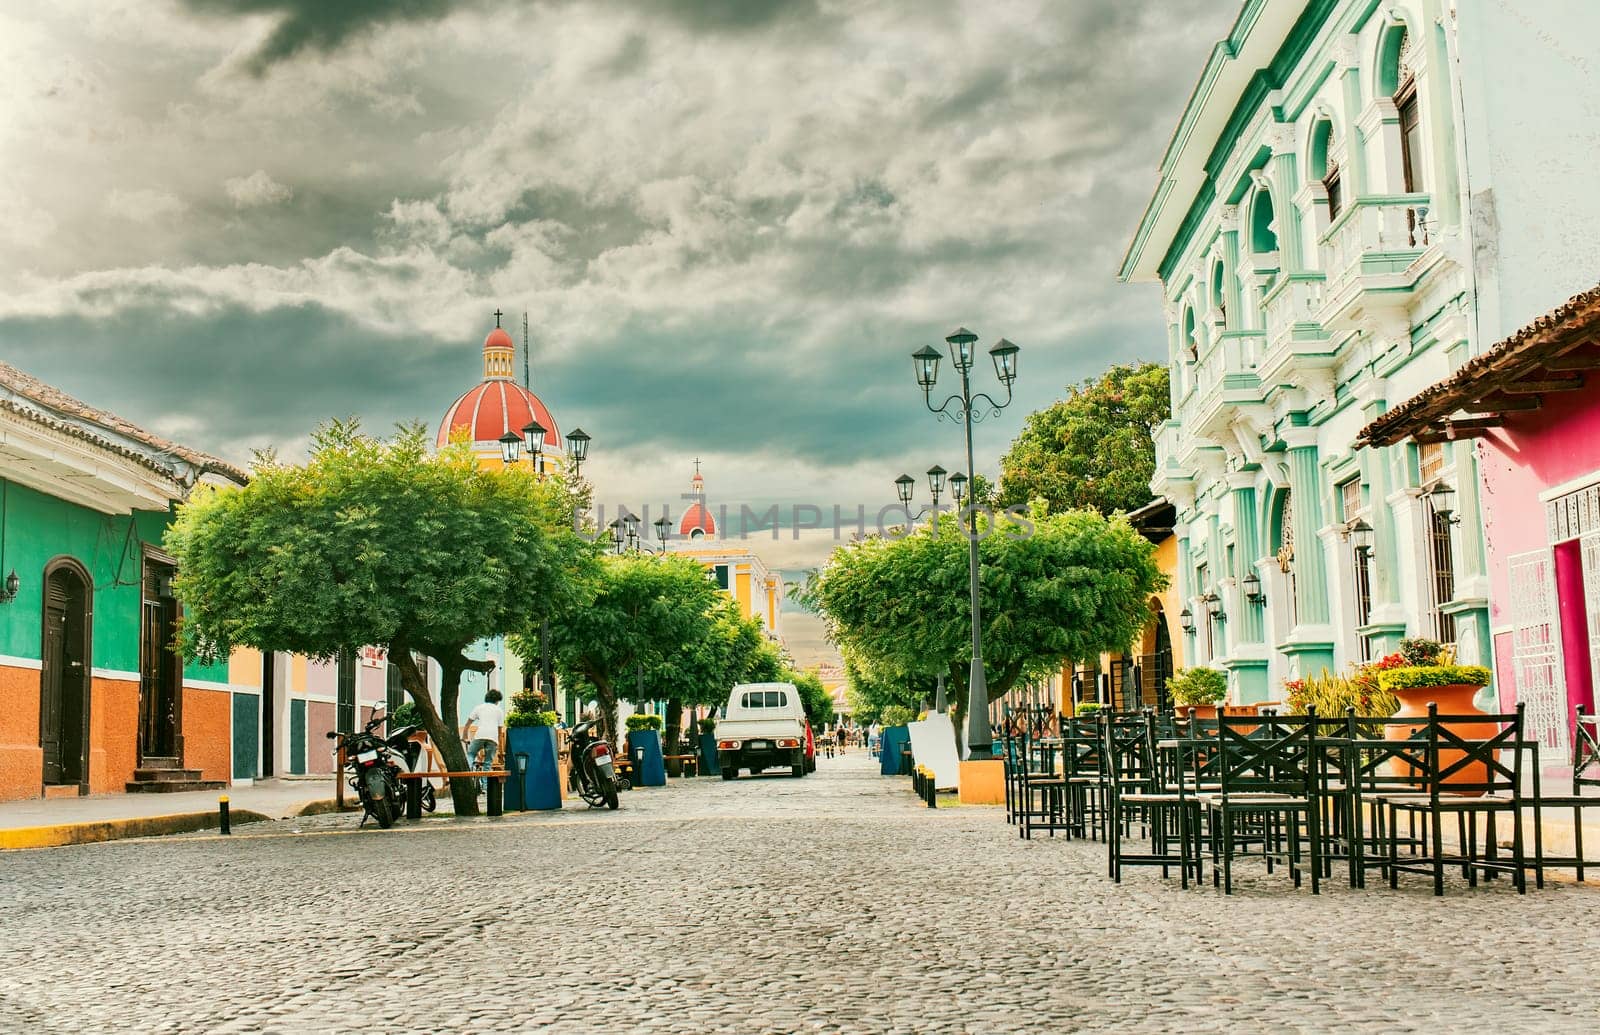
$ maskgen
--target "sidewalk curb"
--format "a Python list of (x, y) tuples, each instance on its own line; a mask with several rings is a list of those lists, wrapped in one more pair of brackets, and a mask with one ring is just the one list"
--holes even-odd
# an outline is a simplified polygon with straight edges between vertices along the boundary
[[(210, 829), (219, 827), (220, 819), (217, 811), (209, 811), (67, 824), (59, 824), (0, 830), (0, 851), (44, 848), (94, 843), (127, 838), (158, 836)], [(272, 817), (250, 810), (233, 810), (229, 820), (235, 824), (267, 821)]]

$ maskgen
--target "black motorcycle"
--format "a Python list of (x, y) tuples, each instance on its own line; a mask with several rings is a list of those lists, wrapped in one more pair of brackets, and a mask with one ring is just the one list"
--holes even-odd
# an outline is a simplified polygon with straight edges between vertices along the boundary
[(570, 756), (572, 760), (571, 777), (573, 788), (586, 803), (595, 808), (603, 806), (615, 810), (619, 808), (618, 783), (610, 745), (595, 733), (596, 721), (578, 723), (571, 731)]
[(326, 736), (337, 742), (336, 747), (342, 747), (346, 764), (352, 771), (350, 783), (363, 807), (362, 825), (372, 816), (383, 829), (390, 828), (403, 809), (404, 795), (398, 775), (401, 771), (398, 760), (408, 757), (404, 748), (397, 754), (388, 742), (398, 736), (398, 732), (387, 739), (379, 737), (375, 730), (386, 721), (381, 714), (375, 714), (361, 732), (346, 734), (331, 730)]
[[(416, 772), (422, 751), (422, 745), (410, 739), (412, 735), (422, 728), (419, 723), (391, 728), (385, 738), (385, 744), (394, 755), (405, 760), (405, 772)], [(434, 812), (437, 804), (434, 786), (430, 780), (421, 780), (421, 807), (426, 812)]]

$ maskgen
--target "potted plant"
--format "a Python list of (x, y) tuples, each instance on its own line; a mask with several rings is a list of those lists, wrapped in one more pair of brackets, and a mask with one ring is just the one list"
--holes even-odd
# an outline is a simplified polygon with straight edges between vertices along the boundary
[(506, 719), (506, 757), (502, 764), (510, 772), (507, 808), (561, 809), (561, 782), (555, 732), (558, 716), (556, 712), (545, 709), (545, 698), (541, 692), (525, 689), (512, 697), (512, 709)]
[(909, 707), (892, 705), (881, 710), (880, 721), (883, 727), (880, 737), (880, 775), (901, 775), (904, 749), (909, 745), (909, 733), (907, 726), (916, 716)]
[(720, 775), (715, 731), (716, 721), (712, 716), (698, 720), (698, 747), (700, 755), (699, 771), (702, 776)]
[(1218, 705), (1227, 696), (1227, 677), (1225, 673), (1208, 667), (1193, 667), (1178, 671), (1167, 681), (1167, 693), (1178, 714), (1187, 715), (1192, 711), (1197, 718), (1216, 718), (1218, 714)]
[[(1407, 638), (1401, 642), (1400, 658), (1405, 663), (1390, 667), (1378, 674), (1378, 687), (1397, 698), (1400, 708), (1393, 714), (1398, 718), (1417, 718), (1415, 723), (1387, 725), (1386, 739), (1411, 739), (1424, 730), (1429, 704), (1436, 704), (1439, 715), (1449, 717), (1470, 717), (1484, 714), (1474, 704), (1475, 695), (1492, 679), (1487, 667), (1455, 665), (1452, 650), (1432, 640)], [(1444, 724), (1455, 735), (1464, 739), (1488, 739), (1500, 731), (1496, 723), (1467, 718)], [(1445, 783), (1482, 783), (1488, 778), (1485, 765), (1466, 768), (1446, 779)], [(1440, 766), (1449, 766), (1462, 752), (1441, 751)], [(1388, 766), (1398, 775), (1405, 775), (1411, 767), (1392, 759)]]
[(629, 751), (635, 774), (634, 786), (666, 786), (666, 775), (660, 733), (664, 724), (661, 715), (635, 714), (627, 717), (625, 725), (628, 732)]

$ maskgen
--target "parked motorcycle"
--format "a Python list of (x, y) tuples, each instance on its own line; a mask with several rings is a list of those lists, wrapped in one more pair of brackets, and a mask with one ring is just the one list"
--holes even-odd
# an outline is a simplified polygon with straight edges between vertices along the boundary
[(355, 791), (364, 809), (361, 826), (370, 815), (383, 830), (391, 827), (403, 808), (403, 793), (399, 777), (399, 760), (408, 757), (403, 749), (397, 755), (386, 739), (379, 737), (375, 731), (385, 721), (381, 713), (374, 715), (361, 732), (347, 734), (331, 730), (326, 737), (337, 742), (335, 747), (343, 747), (346, 764), (352, 771), (350, 785)]
[[(385, 743), (391, 751), (404, 760), (405, 772), (416, 772), (422, 751), (422, 745), (410, 739), (421, 728), (421, 724), (412, 724), (388, 729)], [(436, 810), (437, 804), (434, 786), (430, 780), (421, 780), (421, 806), (423, 811), (431, 813)]]
[(606, 807), (613, 810), (619, 809), (618, 783), (610, 745), (595, 733), (597, 723), (591, 720), (580, 723), (573, 728), (570, 735), (570, 756), (572, 760), (572, 783), (579, 796), (592, 807)]

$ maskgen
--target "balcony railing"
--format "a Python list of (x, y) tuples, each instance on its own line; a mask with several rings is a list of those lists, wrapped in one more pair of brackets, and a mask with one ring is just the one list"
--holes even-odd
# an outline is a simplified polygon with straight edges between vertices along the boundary
[(1355, 276), (1367, 273), (1401, 273), (1430, 243), (1430, 233), (1426, 219), (1429, 209), (1429, 197), (1426, 193), (1359, 198), (1332, 223), (1320, 241), (1320, 256), (1331, 296)]
[[(1268, 352), (1273, 353), (1282, 348), (1292, 339), (1306, 334), (1320, 335), (1320, 329), (1315, 326), (1323, 302), (1324, 276), (1320, 273), (1296, 273), (1283, 276), (1264, 300), (1264, 319)], [(1302, 330), (1301, 335), (1296, 334), (1297, 327)]]

